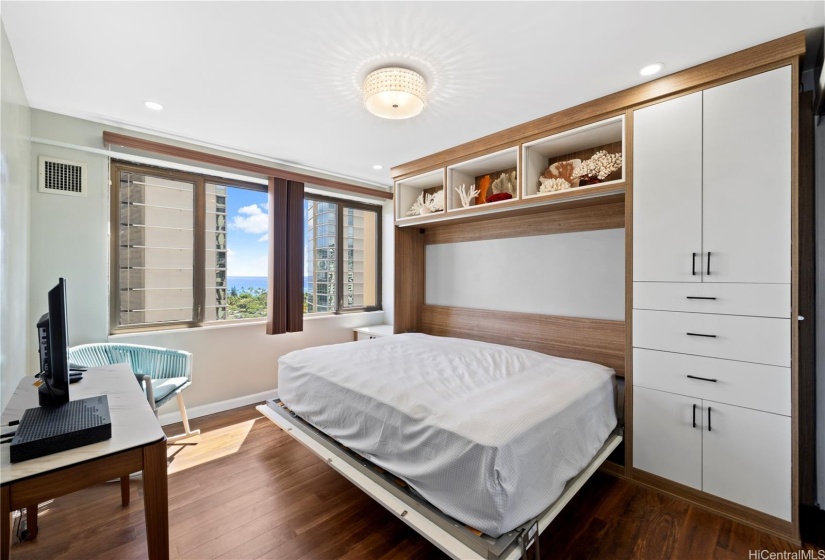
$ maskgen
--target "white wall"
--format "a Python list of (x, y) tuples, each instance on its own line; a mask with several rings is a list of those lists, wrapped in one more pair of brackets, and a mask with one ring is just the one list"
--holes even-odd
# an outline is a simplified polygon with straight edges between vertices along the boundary
[(26, 355), (22, 350), (34, 329), (28, 318), (27, 307), (29, 271), (29, 209), (32, 184), (30, 180), (30, 110), (5, 29), (0, 21), (0, 159), (0, 407), (4, 407), (21, 377), (28, 373), (26, 365)]
[[(32, 153), (30, 165), (33, 172), (40, 154), (88, 164), (88, 196), (84, 198), (34, 193), (31, 202), (31, 282), (29, 323), (46, 310), (46, 291), (62, 276), (67, 277), (70, 344), (106, 341), (108, 337), (108, 239), (109, 217), (108, 157), (104, 154), (86, 152), (80, 149), (50, 145), (54, 142), (102, 150), (102, 130), (118, 130), (92, 122), (37, 110), (32, 110)], [(306, 319), (302, 333), (267, 336), (262, 323), (199, 328), (114, 336), (112, 341), (154, 345), (191, 351), (194, 355), (193, 385), (184, 393), (188, 408), (207, 407), (214, 403), (273, 390), (277, 384), (277, 358), (284, 353), (300, 348), (353, 340), (352, 327), (384, 323), (383, 312)], [(391, 267), (393, 242), (390, 234), (383, 239), (383, 260), (385, 269)], [(383, 302), (392, 302), (392, 281), (385, 278), (383, 289)], [(387, 220), (391, 220), (391, 203), (384, 203), (384, 234), (388, 231)], [(28, 351), (30, 363), (36, 363), (33, 329)], [(160, 413), (175, 411), (174, 402), (166, 406)]]
[(815, 156), (816, 190), (815, 194), (816, 206), (816, 251), (817, 269), (816, 278), (817, 336), (816, 350), (817, 360), (817, 377), (816, 381), (817, 395), (817, 468), (818, 472), (817, 483), (817, 490), (819, 507), (825, 510), (825, 116), (815, 129)]
[(625, 232), (624, 228), (525, 237), (429, 245), (426, 250), (426, 303), (434, 305), (447, 305), (469, 308), (615, 320), (625, 320)]

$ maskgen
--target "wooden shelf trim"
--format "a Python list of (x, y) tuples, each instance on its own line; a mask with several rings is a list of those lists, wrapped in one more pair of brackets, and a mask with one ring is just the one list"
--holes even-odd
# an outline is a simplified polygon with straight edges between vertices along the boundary
[(392, 168), (391, 175), (395, 179), (418, 173), (503, 148), (510, 147), (538, 135), (549, 134), (578, 123), (582, 124), (597, 119), (619, 114), (629, 108), (739, 74), (746, 73), (765, 66), (804, 55), (805, 51), (805, 32), (801, 31), (757, 46), (752, 47), (628, 89), (546, 116)]
[(107, 145), (115, 145), (188, 160), (215, 165), (277, 178), (327, 187), (348, 193), (384, 199), (393, 199), (393, 192), (355, 185), (327, 178), (289, 171), (274, 167), (177, 146), (107, 131), (103, 131), (103, 143)]

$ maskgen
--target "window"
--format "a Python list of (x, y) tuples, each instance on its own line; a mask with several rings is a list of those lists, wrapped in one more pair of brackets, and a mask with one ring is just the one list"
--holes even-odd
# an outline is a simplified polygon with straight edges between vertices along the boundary
[(305, 228), (304, 313), (348, 312), (380, 309), (380, 207), (343, 200), (306, 194), (304, 202)]
[(112, 229), (111, 330), (166, 326), (190, 326), (219, 321), (267, 317), (268, 216), (267, 209), (267, 187), (259, 185), (225, 181), (216, 178), (118, 162), (112, 162), (112, 223), (118, 225)]
[[(265, 319), (267, 314), (269, 243), (268, 193), (265, 186), (127, 163), (113, 160), (111, 171), (112, 185), (111, 248), (111, 331), (184, 327), (236, 320)], [(307, 195), (304, 202), (305, 230), (304, 313), (348, 312), (380, 309), (380, 207), (340, 199)]]

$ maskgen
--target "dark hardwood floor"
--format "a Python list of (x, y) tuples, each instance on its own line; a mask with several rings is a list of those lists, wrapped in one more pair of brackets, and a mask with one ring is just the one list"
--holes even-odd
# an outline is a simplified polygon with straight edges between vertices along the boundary
[[(445, 558), (442, 553), (249, 406), (192, 421), (193, 427), (202, 430), (196, 445), (170, 445), (169, 508), (171, 558), (370, 559)], [(597, 472), (541, 537), (542, 559), (748, 559), (749, 550), (797, 551), (791, 544), (668, 497), (602, 473)], [(121, 507), (118, 482), (98, 486), (40, 505), (40, 533), (35, 541), (12, 545), (13, 560), (72, 558), (129, 559), (147, 557), (140, 478), (133, 480), (130, 506)], [(181, 426), (168, 426), (167, 434), (180, 433)]]

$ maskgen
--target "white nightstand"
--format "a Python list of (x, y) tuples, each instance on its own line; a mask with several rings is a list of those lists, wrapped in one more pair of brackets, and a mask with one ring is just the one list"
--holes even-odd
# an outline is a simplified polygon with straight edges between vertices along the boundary
[(373, 339), (381, 337), (390, 336), (394, 334), (392, 325), (373, 325), (375, 326), (363, 327), (353, 329), (354, 333), (354, 341), (364, 340)]

